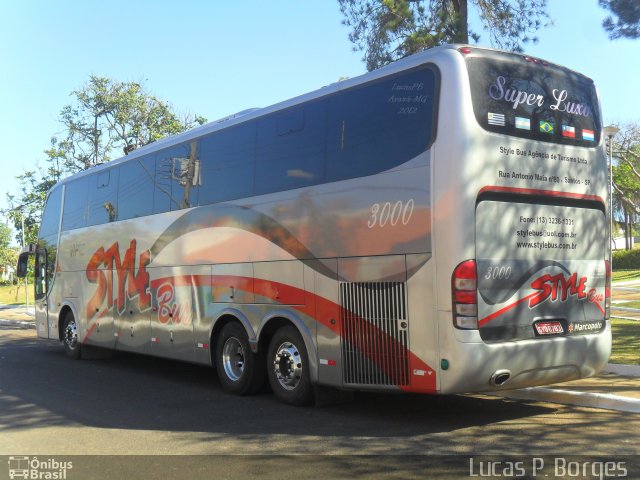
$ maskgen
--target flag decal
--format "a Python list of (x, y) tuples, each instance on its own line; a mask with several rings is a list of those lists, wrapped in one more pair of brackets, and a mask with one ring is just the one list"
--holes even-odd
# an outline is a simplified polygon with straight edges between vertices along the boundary
[(501, 126), (505, 126), (505, 115), (503, 114), (494, 113), (488, 112), (488, 121), (489, 125)]
[(567, 125), (562, 125), (562, 133), (563, 137), (571, 138), (575, 138), (575, 127)]
[(522, 117), (517, 117), (516, 115), (515, 120), (515, 125), (517, 129), (531, 130), (530, 129), (530, 119)]
[(539, 128), (540, 132), (546, 133), (549, 134), (553, 134), (554, 132), (554, 125), (552, 122), (544, 121), (540, 121), (539, 124)]

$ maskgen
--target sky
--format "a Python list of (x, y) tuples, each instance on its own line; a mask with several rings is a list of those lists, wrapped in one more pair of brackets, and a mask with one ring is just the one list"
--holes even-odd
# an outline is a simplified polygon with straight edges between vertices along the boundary
[[(0, 210), (7, 207), (6, 194), (17, 191), (16, 176), (44, 161), (51, 137), (62, 131), (57, 119), (62, 108), (71, 102), (70, 93), (84, 85), (91, 74), (123, 81), (143, 81), (150, 92), (171, 104), (177, 112), (203, 115), (211, 121), (248, 108), (264, 107), (325, 86), (343, 77), (354, 77), (367, 72), (360, 52), (353, 52), (336, 0), (181, 0), (111, 0), (107, 2), (72, 0), (0, 0), (0, 206)], [(607, 12), (598, 7), (598, 0), (548, 0), (548, 11), (555, 24), (538, 32), (539, 42), (525, 46), (526, 53), (579, 71), (594, 79), (600, 94), (605, 125), (615, 122), (640, 121), (640, 40), (609, 40), (600, 25)], [(488, 34), (481, 32), (480, 45), (490, 46)]]

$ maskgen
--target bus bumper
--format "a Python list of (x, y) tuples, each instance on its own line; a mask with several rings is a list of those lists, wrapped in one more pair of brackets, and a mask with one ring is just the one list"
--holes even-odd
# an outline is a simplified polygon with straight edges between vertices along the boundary
[(496, 343), (485, 343), (477, 330), (456, 330), (452, 325), (450, 312), (439, 312), (441, 346), (439, 371), (440, 383), (440, 394), (504, 390), (563, 382), (595, 375), (607, 364), (611, 351), (611, 323), (608, 319), (602, 332), (593, 334), (556, 337)]

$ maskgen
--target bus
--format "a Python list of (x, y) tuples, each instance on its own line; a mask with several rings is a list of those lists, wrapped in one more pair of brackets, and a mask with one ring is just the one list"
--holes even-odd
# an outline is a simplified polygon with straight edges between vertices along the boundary
[(34, 255), (37, 336), (61, 341), (68, 357), (79, 358), (90, 349), (122, 350), (212, 366), (224, 391), (242, 395), (258, 391), (268, 382), (278, 399), (293, 406), (311, 403), (318, 391), (366, 390), (436, 394), (503, 390), (565, 381), (594, 375), (606, 364), (611, 350), (608, 202), (608, 181), (599, 102), (593, 80), (572, 70), (526, 55), (464, 45), (447, 45), (416, 54), (380, 69), (265, 108), (245, 111), (148, 145), (121, 158), (63, 179), (49, 191), (36, 243), (25, 248), (18, 264), (23, 276), (28, 255)]

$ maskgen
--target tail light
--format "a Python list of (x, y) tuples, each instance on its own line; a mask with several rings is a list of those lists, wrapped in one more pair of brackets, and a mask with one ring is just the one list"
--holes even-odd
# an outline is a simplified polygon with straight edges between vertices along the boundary
[(609, 260), (605, 260), (605, 270), (606, 274), (605, 289), (605, 320), (610, 318), (611, 294), (611, 279), (612, 275), (611, 270), (611, 265)]
[(477, 310), (477, 273), (475, 260), (468, 260), (459, 264), (454, 270), (452, 277), (453, 320), (455, 328), (463, 329), (478, 329)]

